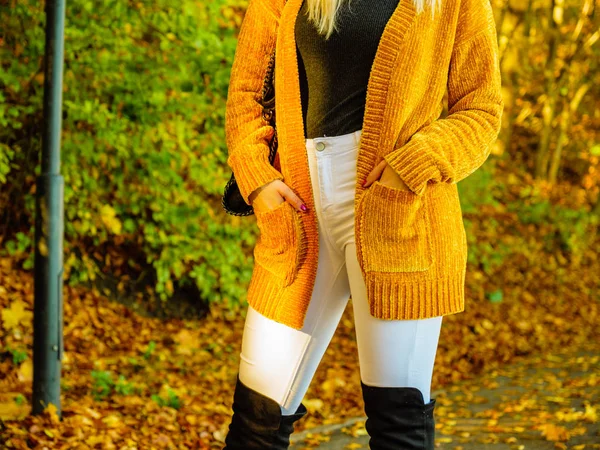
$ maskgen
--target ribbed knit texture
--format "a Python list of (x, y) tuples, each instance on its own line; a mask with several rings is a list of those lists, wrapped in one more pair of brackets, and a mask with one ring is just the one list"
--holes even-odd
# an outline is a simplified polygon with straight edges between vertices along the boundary
[(337, 136), (347, 134), (361, 129), (364, 116), (367, 83), (373, 61), (381, 35), (388, 21), (398, 4), (398, 0), (377, 0), (377, 8), (373, 8), (373, 0), (352, 0), (351, 4), (345, 3), (341, 5), (337, 22), (339, 27), (327, 40), (318, 31), (315, 25), (308, 17), (308, 0), (304, 0), (295, 23), (295, 34), (298, 51), (300, 86), (306, 137)]
[[(500, 129), (503, 106), (496, 29), (489, 0), (445, 0), (433, 19), (429, 9), (418, 15), (411, 0), (401, 0), (382, 34), (370, 74), (357, 165), (355, 237), (358, 258), (366, 286), (371, 315), (383, 319), (414, 319), (453, 314), (464, 310), (464, 285), (466, 273), (467, 244), (456, 183), (468, 176), (484, 163)], [(226, 115), (226, 133), (230, 164), (246, 202), (251, 191), (274, 179), (283, 179), (307, 205), (310, 211), (302, 214), (288, 204), (255, 215), (261, 236), (254, 249), (255, 265), (248, 291), (248, 301), (261, 315), (301, 330), (313, 290), (317, 270), (319, 245), (316, 213), (306, 150), (300, 94), (294, 23), (303, 0), (265, 0), (250, 0), (240, 32), (230, 83)], [(275, 75), (277, 120), (281, 173), (268, 163), (268, 140), (274, 130), (261, 118), (260, 95), (269, 55), (277, 42)], [(362, 182), (381, 158), (385, 158), (411, 190), (405, 191), (377, 182), (363, 189)], [(440, 118), (446, 87), (448, 91), (448, 117)]]

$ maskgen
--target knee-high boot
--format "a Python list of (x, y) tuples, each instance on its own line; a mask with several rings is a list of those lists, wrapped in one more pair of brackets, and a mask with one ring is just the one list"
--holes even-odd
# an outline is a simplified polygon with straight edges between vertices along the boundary
[(425, 405), (422, 392), (417, 387), (387, 387), (367, 386), (361, 380), (361, 385), (367, 418), (365, 427), (370, 437), (369, 445), (371, 450), (434, 450), (435, 423), (434, 416), (435, 398)]
[(233, 414), (228, 433), (225, 439), (225, 446), (223, 450), (252, 450), (256, 449), (267, 450), (283, 450), (288, 449), (290, 436), (294, 430), (293, 424), (307, 413), (306, 407), (302, 403), (293, 415), (283, 416), (280, 405), (274, 400), (252, 389), (241, 382), (238, 374), (233, 399)]

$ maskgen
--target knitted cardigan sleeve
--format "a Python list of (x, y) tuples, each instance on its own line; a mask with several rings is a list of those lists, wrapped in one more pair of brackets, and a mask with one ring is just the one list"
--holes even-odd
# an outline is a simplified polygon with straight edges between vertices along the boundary
[(429, 180), (436, 182), (456, 183), (467, 177), (484, 163), (499, 132), (504, 104), (501, 93), (501, 76), (499, 64), (496, 28), (490, 0), (462, 0), (448, 75), (448, 117), (435, 120), (412, 135), (407, 142), (383, 157), (415, 194), (422, 195)]
[(232, 65), (226, 104), (225, 131), (228, 154), (227, 163), (234, 173), (240, 192), (247, 204), (250, 204), (248, 197), (257, 188), (276, 179), (283, 180), (283, 175), (269, 163), (269, 140), (275, 131), (262, 116), (262, 107), (259, 102), (261, 98), (263, 85), (269, 59), (275, 46), (281, 8), (278, 1), (266, 0), (250, 0), (240, 28), (237, 45)]

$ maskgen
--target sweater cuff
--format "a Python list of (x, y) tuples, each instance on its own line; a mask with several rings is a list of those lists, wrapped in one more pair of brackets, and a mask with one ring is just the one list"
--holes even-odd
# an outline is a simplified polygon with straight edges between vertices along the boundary
[(227, 163), (233, 171), (240, 193), (247, 204), (250, 205), (249, 197), (252, 192), (258, 188), (276, 179), (283, 180), (283, 176), (281, 172), (274, 168), (270, 163), (268, 157), (269, 151), (268, 146), (266, 152), (258, 152), (254, 154), (247, 150), (242, 148), (231, 154), (228, 158)]
[(422, 195), (426, 189), (428, 180), (441, 181), (441, 173), (430, 156), (426, 144), (415, 140), (411, 140), (407, 144), (392, 151), (383, 157), (404, 182), (412, 192), (418, 195)]

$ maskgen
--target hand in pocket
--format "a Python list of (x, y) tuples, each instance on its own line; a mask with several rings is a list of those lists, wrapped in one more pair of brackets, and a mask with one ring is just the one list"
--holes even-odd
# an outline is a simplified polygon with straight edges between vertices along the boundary
[(294, 192), (290, 187), (281, 180), (274, 180), (256, 189), (250, 194), (249, 199), (256, 213), (257, 212), (265, 212), (273, 210), (279, 206), (283, 202), (288, 201), (293, 207), (299, 211), (307, 211), (307, 208), (299, 197)]
[(373, 182), (377, 181), (386, 186), (402, 190), (411, 191), (400, 177), (388, 163), (385, 159), (382, 159), (367, 176), (364, 187), (370, 186)]

